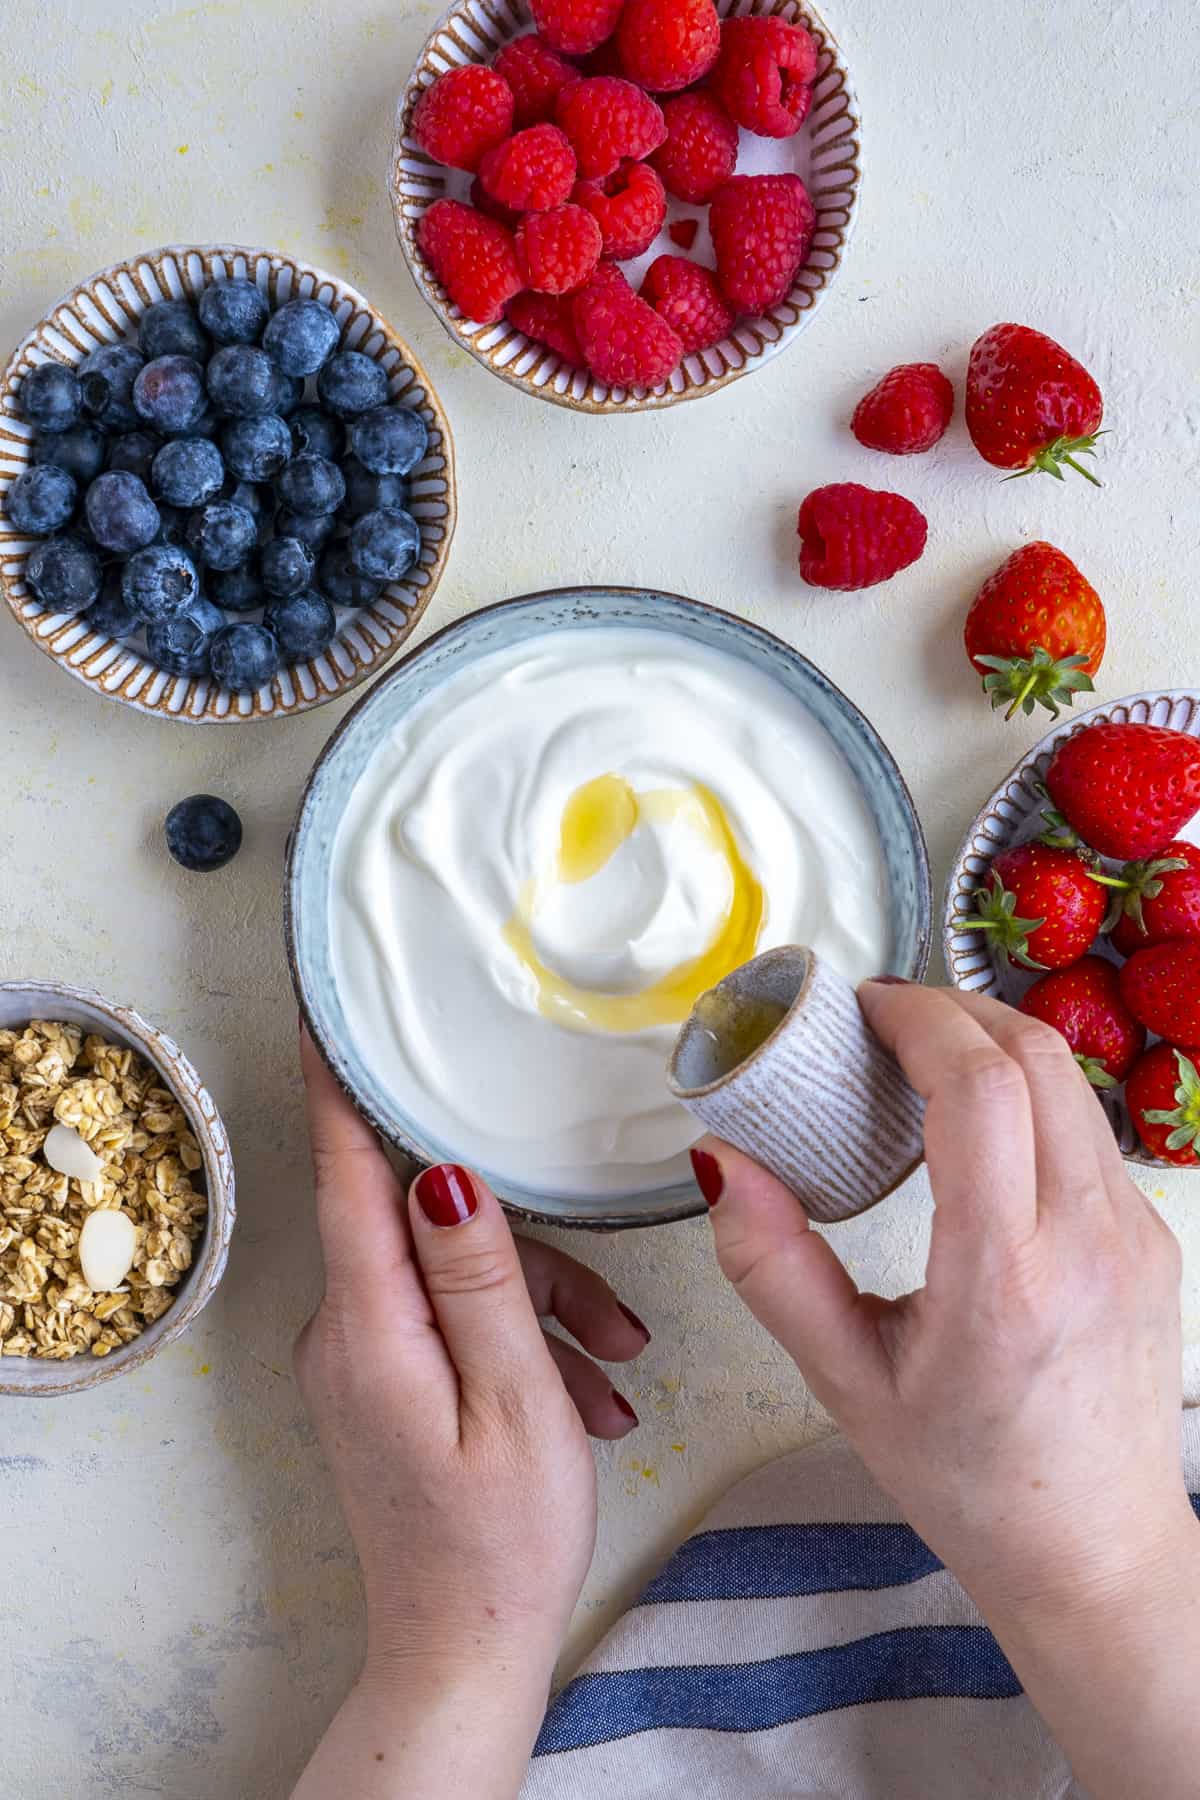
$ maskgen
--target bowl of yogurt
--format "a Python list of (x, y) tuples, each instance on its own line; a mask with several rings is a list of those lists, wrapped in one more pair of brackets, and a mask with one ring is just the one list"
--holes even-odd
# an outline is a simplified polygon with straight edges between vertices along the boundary
[(810, 944), (852, 982), (887, 972), (920, 979), (931, 952), (931, 898), (927, 847), (910, 795), (887, 748), (863, 715), (815, 666), (777, 637), (736, 617), (678, 596), (638, 590), (578, 587), (506, 601), (455, 622), (410, 653), (350, 711), (321, 754), (307, 785), (289, 847), (285, 905), (289, 960), (302, 1011), (325, 1062), (381, 1135), (423, 1162), (456, 1161), (478, 1169), (515, 1213), (555, 1223), (608, 1228), (665, 1222), (703, 1211), (686, 1153), (702, 1129), (668, 1090), (665, 1063), (696, 998), (755, 954), (784, 943)]

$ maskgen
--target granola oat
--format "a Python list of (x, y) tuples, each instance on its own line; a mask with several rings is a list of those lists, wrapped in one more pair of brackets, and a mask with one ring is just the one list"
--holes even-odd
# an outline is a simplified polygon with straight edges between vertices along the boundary
[[(204, 1228), (207, 1201), (191, 1180), (202, 1167), (200, 1147), (172, 1093), (161, 1086), (156, 1072), (129, 1048), (61, 1023), (35, 1020), (23, 1029), (0, 1029), (0, 1355), (66, 1360), (84, 1352), (99, 1358), (130, 1342), (168, 1309)], [(124, 1211), (136, 1229), (134, 1262), (119, 1292), (93, 1292), (84, 1279), (78, 1256), (79, 1235), (87, 1215), (100, 1207)], [(41, 1150), (54, 1123), (67, 1126), (89, 1145), (103, 1166), (96, 1181), (74, 1180), (50, 1167)]]

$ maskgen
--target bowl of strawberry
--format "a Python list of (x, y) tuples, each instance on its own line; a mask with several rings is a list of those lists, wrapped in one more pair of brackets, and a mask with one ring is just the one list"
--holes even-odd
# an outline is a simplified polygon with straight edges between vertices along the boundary
[(856, 214), (861, 176), (858, 110), (839, 48), (811, 8), (783, 0), (743, 17), (740, 0), (517, 0), (502, 12), (459, 0), (430, 36), (398, 105), (390, 184), (397, 235), (418, 288), (453, 337), (481, 364), (532, 395), (585, 412), (637, 411), (703, 396), (762, 365), (790, 343), (812, 316), (840, 266)]
[(1200, 1166), (1200, 690), (1175, 690), (1125, 699), (1061, 724), (1023, 759), (975, 820), (953, 867), (947, 894), (944, 943), (948, 971), (959, 989), (1000, 997), (1057, 1030), (1067, 1041), (1109, 1115), (1126, 1158), (1146, 1165)]

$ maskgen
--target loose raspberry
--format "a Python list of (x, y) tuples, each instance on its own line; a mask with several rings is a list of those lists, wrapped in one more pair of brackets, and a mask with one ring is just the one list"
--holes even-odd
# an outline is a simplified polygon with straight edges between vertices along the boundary
[(817, 51), (809, 32), (776, 16), (728, 18), (722, 23), (720, 51), (712, 86), (735, 122), (749, 131), (766, 137), (787, 137), (797, 132), (812, 106), (812, 84), (817, 74)]
[(550, 46), (568, 56), (580, 56), (588, 54), (610, 37), (616, 28), (624, 0), (531, 0), (531, 11), (540, 35)]
[(760, 314), (785, 298), (806, 255), (815, 225), (814, 207), (801, 179), (792, 174), (731, 177), (714, 195), (710, 210), (710, 225), (720, 283), (730, 304), (740, 313)]
[(662, 254), (652, 263), (643, 282), (640, 293), (674, 329), (688, 353), (708, 348), (727, 335), (734, 325), (736, 316), (723, 297), (714, 275), (710, 270), (685, 258)]
[(480, 163), (479, 180), (492, 198), (518, 211), (546, 210), (564, 203), (569, 197), (576, 176), (576, 159), (567, 136), (556, 126), (544, 123), (519, 132), (487, 152)]
[(738, 129), (720, 103), (708, 90), (668, 97), (662, 107), (667, 130), (666, 139), (651, 159), (669, 193), (691, 204), (706, 204), (719, 186), (733, 175), (738, 155)]
[(517, 258), (527, 285), (537, 291), (556, 295), (570, 292), (581, 285), (594, 270), (602, 251), (602, 236), (600, 226), (588, 211), (574, 203), (545, 212), (526, 214), (516, 231)]
[(581, 176), (586, 179), (603, 179), (615, 172), (622, 159), (644, 159), (663, 142), (667, 131), (661, 107), (631, 82), (615, 77), (598, 77), (576, 81), (562, 90), (557, 101), (557, 120), (574, 146)]
[(512, 234), (502, 223), (488, 218), (465, 203), (441, 198), (426, 210), (417, 227), (417, 243), (450, 299), (468, 319), (484, 324), (500, 319), (506, 302), (523, 287)]
[(514, 127), (519, 130), (535, 124), (553, 120), (557, 95), (568, 82), (578, 79), (578, 70), (534, 32), (507, 43), (494, 59), (493, 68), (511, 87), (515, 100)]
[(666, 213), (666, 198), (662, 182), (656, 172), (645, 163), (626, 160), (614, 174), (603, 181), (578, 181), (571, 198), (595, 218), (603, 234), (603, 255), (620, 260), (642, 255), (662, 229)]
[(571, 299), (527, 290), (514, 297), (508, 304), (506, 315), (510, 322), (527, 337), (555, 351), (567, 362), (576, 367), (585, 367), (585, 359), (574, 329)]
[(692, 217), (673, 221), (668, 227), (668, 235), (671, 241), (685, 250), (690, 250), (694, 244), (699, 231), (699, 222)]
[(624, 68), (630, 78), (652, 92), (678, 92), (704, 77), (716, 61), (721, 45), (721, 27), (713, 0), (627, 0), (615, 35)]
[(522, 216), (520, 212), (504, 205), (492, 197), (484, 187), (478, 174), (472, 181), (470, 192), (470, 203), (479, 211), (488, 217), (499, 221), (514, 231)]
[(653, 308), (633, 291), (622, 272), (611, 262), (602, 262), (573, 301), (573, 319), (581, 348), (596, 379), (615, 387), (658, 387), (670, 377), (683, 357), (683, 346), (678, 336)]
[(412, 114), (411, 136), (435, 161), (475, 173), (485, 152), (511, 134), (515, 99), (506, 81), (493, 70), (472, 64), (454, 68), (436, 78), (420, 97)]
[(810, 493), (799, 508), (798, 529), (801, 540), (800, 569), (803, 579), (811, 585), (843, 591), (859, 590), (885, 581), (920, 558), (927, 542), (927, 522), (919, 510), (906, 498), (889, 492), (874, 491), (853, 482), (825, 486)]
[(860, 402), (853, 415), (851, 428), (857, 440), (867, 448), (899, 455), (922, 453), (932, 448), (944, 434), (953, 412), (954, 394), (952, 384), (935, 363), (914, 363), (893, 368)]

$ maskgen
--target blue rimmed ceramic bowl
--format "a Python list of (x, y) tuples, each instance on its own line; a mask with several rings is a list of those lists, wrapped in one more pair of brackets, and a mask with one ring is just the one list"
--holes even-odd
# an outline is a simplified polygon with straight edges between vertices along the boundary
[[(931, 889), (926, 843), (911, 797), (894, 760), (874, 729), (848, 698), (805, 657), (766, 631), (707, 605), (664, 593), (612, 588), (573, 588), (526, 596), (483, 609), (440, 631), (402, 659), (349, 713), (323, 750), (306, 787), (289, 845), (285, 897), (285, 928), (291, 973), (302, 1011), (321, 1055), (358, 1108), (384, 1137), (421, 1162), (463, 1160), (453, 1143), (437, 1142), (406, 1113), (403, 1096), (383, 1091), (353, 1044), (334, 981), (331, 951), (329, 871), (334, 842), (349, 796), (375, 750), (406, 713), (452, 675), (489, 654), (564, 627), (645, 629), (724, 652), (768, 676), (825, 729), (857, 780), (878, 830), (887, 876), (886, 906), (893, 923), (892, 972), (917, 980), (925, 975), (931, 944)], [(691, 1183), (622, 1195), (573, 1196), (563, 1201), (482, 1170), (511, 1212), (553, 1225), (609, 1229), (667, 1223), (704, 1211)]]

